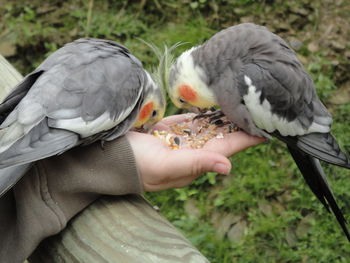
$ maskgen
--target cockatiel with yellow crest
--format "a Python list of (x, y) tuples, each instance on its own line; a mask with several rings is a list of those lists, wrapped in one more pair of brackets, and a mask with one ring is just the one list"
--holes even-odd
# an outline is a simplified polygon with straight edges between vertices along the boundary
[(89, 144), (96, 141), (110, 141), (124, 134), (134, 127), (149, 126), (162, 119), (165, 111), (166, 103), (163, 91), (153, 80), (151, 76), (142, 66), (141, 62), (123, 46), (113, 41), (88, 38), (77, 40), (64, 46), (49, 56), (44, 62), (13, 89), (0, 106), (0, 196), (13, 186), (26, 172), (32, 162), (58, 154), (62, 153), (76, 146)]

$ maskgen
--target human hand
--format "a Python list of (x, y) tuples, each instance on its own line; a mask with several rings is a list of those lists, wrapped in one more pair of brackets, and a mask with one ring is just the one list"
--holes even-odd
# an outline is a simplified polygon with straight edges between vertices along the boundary
[[(265, 141), (265, 139), (248, 135), (241, 131), (225, 134), (223, 139), (214, 138), (210, 140), (200, 149), (181, 148), (177, 150), (173, 150), (169, 148), (158, 138), (153, 135), (135, 132), (128, 132), (127, 137), (133, 150), (143, 185), (145, 191), (158, 191), (173, 188), (178, 188), (183, 187), (189, 184), (203, 173), (208, 172), (215, 172), (223, 174), (228, 174), (231, 169), (231, 164), (227, 157), (232, 155), (249, 147), (256, 145)], [(165, 118), (153, 128), (157, 130), (169, 130), (170, 125), (184, 121), (188, 114), (176, 115)]]

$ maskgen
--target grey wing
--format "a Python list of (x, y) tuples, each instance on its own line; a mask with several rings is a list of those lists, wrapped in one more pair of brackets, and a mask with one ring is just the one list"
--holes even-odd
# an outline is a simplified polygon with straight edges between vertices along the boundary
[(4, 99), (1, 103), (0, 106), (0, 124), (5, 120), (8, 115), (17, 105), (23, 98), (37, 79), (43, 72), (42, 70), (38, 70), (40, 71), (35, 71), (28, 75), (17, 85), (16, 85)]
[(28, 133), (28, 134), (17, 141), (6, 151), (0, 154), (0, 169), (26, 164), (58, 154), (59, 154), (75, 146), (79, 143), (79, 139), (78, 135), (72, 132), (58, 129), (52, 129), (47, 125), (47, 121), (45, 118)]
[[(62, 64), (58, 64), (41, 75), (27, 94), (2, 124), (0, 132), (2, 153), (0, 157), (0, 162), (4, 166), (9, 166), (31, 161), (50, 156), (50, 147), (42, 153), (37, 146), (37, 152), (26, 157), (15, 146), (16, 142), (32, 138), (28, 146), (36, 144), (41, 136), (32, 136), (31, 131), (38, 127), (47, 127), (39, 125), (43, 122), (51, 129), (64, 130), (76, 135), (80, 143), (86, 141), (91, 142), (95, 140), (110, 137), (110, 133), (121, 135), (120, 131), (114, 129), (121, 123), (125, 121), (131, 125), (136, 118), (135, 114), (130, 114), (138, 107), (142, 97), (144, 73), (141, 67), (123, 54), (118, 53), (96, 58), (88, 64), (82, 64), (72, 70), (66, 64), (69, 60)], [(58, 149), (52, 148), (51, 155), (57, 154)], [(54, 144), (55, 137), (51, 136), (51, 143)], [(22, 146), (24, 151), (28, 150), (26, 146)], [(41, 134), (40, 129), (35, 132)], [(62, 150), (66, 147), (63, 143)], [(13, 157), (8, 157), (10, 152)]]
[[(46, 109), (46, 114), (49, 119), (49, 126), (51, 127), (69, 130), (79, 134), (82, 139), (110, 130), (129, 117), (130, 114), (138, 104), (142, 97), (144, 74), (143, 69), (133, 62), (127, 57), (120, 55), (101, 58), (99, 58), (88, 65), (83, 65), (72, 72), (58, 84), (61, 88), (54, 90), (55, 96), (45, 100), (44, 108)], [(41, 93), (36, 95), (48, 97), (48, 94)]]
[(335, 139), (330, 133), (330, 127), (332, 120), (330, 115), (322, 103), (320, 102), (315, 93), (311, 82), (306, 74), (304, 79), (299, 75), (296, 76), (284, 69), (282, 65), (276, 65), (276, 68), (268, 70), (256, 64), (248, 64), (238, 80), (238, 81), (243, 100), (255, 125), (280, 139), (285, 142), (290, 146), (295, 147), (307, 154), (330, 163), (349, 168), (350, 160), (341, 150)]
[[(84, 55), (79, 64), (80, 52), (64, 52), (63, 56), (58, 59), (43, 63), (41, 68), (45, 68), (39, 76), (24, 89), (22, 85), (20, 91), (24, 90), (24, 94), (19, 102), (2, 123), (0, 132), (1, 140), (6, 142), (0, 155), (0, 194), (12, 187), (25, 172), (30, 163), (65, 151), (79, 144), (92, 142), (98, 139), (108, 139), (115, 138), (125, 133), (132, 125), (137, 116), (137, 111), (142, 99), (143, 84), (145, 76), (140, 62), (135, 58), (127, 53), (127, 49), (117, 49), (114, 44), (98, 41), (101, 45), (98, 50), (94, 52), (94, 44), (90, 45), (84, 39), (83, 43), (92, 49), (88, 61)], [(106, 44), (107, 48), (102, 47)]]
[(48, 128), (46, 118), (41, 123), (33, 128), (28, 134), (17, 141), (6, 151), (0, 154), (0, 197), (14, 185), (16, 184), (18, 180), (22, 177), (31, 166), (32, 162), (61, 153), (75, 146), (79, 143), (79, 137), (74, 133), (67, 131)]
[(253, 120), (256, 126), (270, 133), (276, 131), (280, 132), (283, 136), (291, 136), (302, 135), (315, 132), (329, 132), (332, 119), (327, 110), (317, 97), (312, 81), (309, 77), (302, 69), (297, 66), (282, 61), (262, 62), (258, 62), (245, 65), (237, 81), (241, 96), (246, 107), (250, 113)]
[(133, 62), (137, 64), (141, 67), (142, 65), (140, 61), (131, 54), (127, 48), (120, 44), (110, 40), (97, 39), (93, 38), (81, 38), (69, 43), (68, 43), (53, 53), (38, 66), (37, 71), (41, 70), (45, 71), (54, 67), (58, 65), (65, 65), (69, 69), (74, 69), (78, 67), (83, 64), (87, 65), (98, 58), (103, 58), (119, 54), (120, 55), (130, 58)]
[[(75, 63), (81, 63), (81, 61), (76, 61), (76, 59), (70, 59), (76, 50), (77, 43), (83, 42), (80, 40), (68, 44), (56, 51), (40, 64), (36, 70), (26, 76), (20, 83), (15, 86), (0, 104), (0, 117), (1, 115), (0, 124), (7, 117), (8, 113), (12, 111), (21, 100), (28, 92), (31, 87), (40, 76), (44, 72), (53, 67), (60, 64), (65, 61), (70, 60), (70, 66), (73, 67)], [(84, 52), (81, 49), (80, 52)], [(82, 56), (86, 59), (86, 56)], [(89, 54), (89, 52), (86, 53)]]
[[(73, 47), (76, 46), (75, 42), (72, 42), (61, 48), (55, 52), (51, 55), (39, 65), (37, 69), (36, 69), (31, 73), (26, 76), (20, 83), (15, 86), (0, 104), (0, 115), (1, 117), (0, 122), (1, 124), (8, 115), (26, 95), (30, 89), (39, 77), (46, 71), (63, 62), (68, 60), (72, 55), (72, 54), (76, 48)], [(71, 58), (70, 65), (73, 66), (74, 59)]]
[[(136, 116), (130, 114), (139, 103), (142, 98), (143, 84), (145, 76), (143, 69), (130, 58), (119, 52), (111, 53), (107, 56), (97, 57), (87, 65), (83, 63), (73, 69), (69, 68), (69, 60), (64, 63), (54, 66), (41, 75), (27, 94), (3, 123), (1, 129), (2, 149), (6, 150), (16, 141), (23, 137), (42, 121), (46, 120), (48, 127), (73, 132), (79, 137), (81, 141), (87, 140), (92, 142), (91, 137), (102, 139), (109, 136), (109, 132), (126, 119), (132, 118), (136, 120)], [(74, 60), (78, 60), (74, 56), (70, 56)]]
[(67, 44), (63, 47), (57, 50), (41, 63), (36, 70), (29, 74), (17, 85), (16, 85), (0, 104), (0, 122), (1, 124), (8, 115), (28, 92), (37, 79), (45, 72), (59, 65), (65, 65), (69, 70), (78, 67), (83, 64), (87, 64), (99, 57), (105, 57), (117, 52), (126, 56), (141, 67), (142, 65), (128, 50), (127, 48), (113, 41), (88, 38), (83, 38)]

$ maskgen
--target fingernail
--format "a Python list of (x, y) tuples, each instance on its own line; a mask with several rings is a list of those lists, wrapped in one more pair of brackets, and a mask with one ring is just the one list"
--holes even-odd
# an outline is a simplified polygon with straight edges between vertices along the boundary
[(228, 173), (229, 175), (230, 169), (227, 165), (226, 165), (222, 163), (216, 163), (213, 168), (214, 172), (227, 175)]

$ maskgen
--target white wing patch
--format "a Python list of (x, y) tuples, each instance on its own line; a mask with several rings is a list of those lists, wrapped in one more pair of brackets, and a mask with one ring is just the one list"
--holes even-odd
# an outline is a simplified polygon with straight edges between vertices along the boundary
[(245, 104), (251, 114), (253, 120), (256, 126), (269, 132), (277, 130), (284, 136), (291, 136), (302, 135), (314, 132), (329, 132), (329, 127), (320, 125), (314, 122), (312, 124), (308, 129), (304, 129), (298, 120), (290, 121), (280, 117), (271, 111), (271, 104), (264, 98), (262, 105), (260, 102), (261, 91), (257, 91), (256, 87), (252, 84), (252, 80), (248, 76), (244, 76), (245, 83), (248, 85), (248, 90), (247, 94), (243, 98)]
[(72, 119), (55, 120), (51, 120), (49, 125), (52, 127), (59, 128), (67, 130), (72, 131), (79, 134), (83, 138), (88, 137), (103, 131), (106, 131), (114, 127), (124, 120), (130, 113), (134, 107), (134, 105), (130, 106), (124, 111), (120, 113), (118, 117), (113, 121), (110, 117), (110, 115), (107, 111), (93, 121), (86, 122), (80, 117)]

